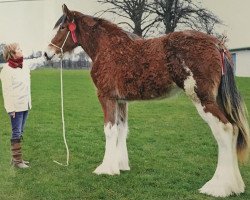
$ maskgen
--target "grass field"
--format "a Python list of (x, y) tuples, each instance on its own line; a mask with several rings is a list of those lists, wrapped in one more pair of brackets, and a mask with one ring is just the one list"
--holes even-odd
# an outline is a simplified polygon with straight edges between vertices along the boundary
[[(18, 170), (9, 166), (10, 156), (10, 123), (3, 107), (2, 96), (0, 100), (0, 186), (0, 200), (95, 200), (99, 199), (112, 200), (208, 200), (217, 199), (197, 193), (198, 189), (210, 179), (215, 171), (217, 159), (217, 145), (208, 127), (198, 115), (193, 105), (182, 93), (169, 99), (144, 102), (132, 102), (129, 106), (129, 130), (128, 147), (131, 171), (127, 172), (122, 172), (120, 176), (95, 175), (91, 172), (100, 164), (103, 158), (105, 143), (103, 129), (103, 117), (88, 70), (64, 71), (64, 94), (65, 118), (67, 139), (70, 151), (70, 165), (66, 168), (53, 163), (53, 160), (66, 163), (66, 153), (62, 136), (60, 104), (60, 81), (59, 70), (41, 69), (32, 72), (32, 99), (33, 107), (28, 118), (23, 145), (23, 151), (26, 159), (30, 161), (31, 168), (26, 170)], [(240, 167), (242, 175), (246, 185), (246, 191), (243, 195), (226, 198), (234, 200), (250, 200), (250, 162), (249, 164)], [(237, 83), (250, 111), (250, 78), (238, 78)]]

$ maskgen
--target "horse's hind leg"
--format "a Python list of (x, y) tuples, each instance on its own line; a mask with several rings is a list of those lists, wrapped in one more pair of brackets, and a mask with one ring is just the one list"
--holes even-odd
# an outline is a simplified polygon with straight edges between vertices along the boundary
[(206, 183), (199, 191), (203, 193), (217, 197), (224, 197), (228, 196), (232, 194), (239, 194), (244, 192), (244, 184), (241, 176), (239, 171), (236, 150), (236, 144), (238, 135), (232, 124), (227, 120), (224, 114), (217, 105), (216, 103), (210, 103), (203, 106), (199, 103), (194, 103), (199, 113), (202, 117), (209, 125), (216, 140), (218, 144), (218, 161), (216, 170), (214, 175), (211, 180)]
[(218, 159), (217, 166), (216, 170), (212, 179), (205, 184), (199, 191), (203, 193), (217, 197), (224, 197), (228, 196), (232, 194), (238, 194), (244, 192), (244, 185), (239, 169), (238, 165), (236, 149), (236, 145), (238, 134), (238, 130), (230, 123), (222, 109), (218, 106), (216, 98), (215, 91), (216, 86), (213, 88), (210, 87), (205, 89), (202, 84), (205, 84), (203, 83), (198, 84), (194, 78), (191, 72), (184, 82), (184, 90), (187, 95), (191, 98), (197, 109), (201, 117), (208, 123), (217, 142), (218, 146)]
[(99, 100), (102, 106), (104, 114), (104, 129), (106, 141), (105, 150), (103, 161), (101, 165), (97, 167), (94, 173), (99, 174), (107, 174), (111, 175), (120, 174), (118, 157), (117, 146), (118, 136), (117, 115), (117, 103), (115, 100), (111, 100), (99, 95)]
[(117, 119), (118, 133), (118, 140), (117, 145), (119, 168), (121, 170), (130, 170), (128, 157), (127, 146), (126, 142), (128, 133), (128, 103), (119, 102), (117, 111), (118, 111)]

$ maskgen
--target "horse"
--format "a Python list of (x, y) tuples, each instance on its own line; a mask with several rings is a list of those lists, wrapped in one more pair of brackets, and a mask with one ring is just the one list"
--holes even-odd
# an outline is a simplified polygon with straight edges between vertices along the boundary
[(225, 197), (235, 194), (243, 193), (246, 188), (239, 170), (239, 162), (244, 162), (249, 152), (249, 128), (247, 118), (247, 111), (243, 100), (236, 86), (232, 59), (229, 52), (222, 41), (212, 36), (201, 32), (189, 30), (170, 33), (157, 38), (143, 39), (125, 31), (107, 20), (83, 14), (77, 11), (71, 11), (63, 4), (63, 15), (56, 23), (54, 28), (57, 32), (45, 52), (45, 57), (50, 60), (61, 55), (65, 52), (70, 52), (78, 46), (82, 47), (92, 60), (91, 76), (97, 91), (97, 95), (104, 114), (104, 130), (106, 142), (103, 162), (94, 170), (95, 174), (119, 175), (121, 171), (130, 170), (126, 140), (128, 133), (128, 102), (136, 100), (149, 100), (168, 97), (173, 91), (182, 90), (191, 99), (201, 117), (209, 126), (218, 145), (218, 158), (216, 171), (213, 176), (198, 192), (217, 197)]

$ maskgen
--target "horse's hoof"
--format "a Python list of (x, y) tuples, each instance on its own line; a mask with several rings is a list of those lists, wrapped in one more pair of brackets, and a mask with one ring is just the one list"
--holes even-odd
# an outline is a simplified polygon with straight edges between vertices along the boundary
[(119, 175), (120, 173), (120, 171), (118, 167), (112, 166), (105, 164), (102, 163), (101, 165), (97, 167), (93, 173), (97, 174), (98, 175), (102, 174), (113, 175)]
[(199, 189), (199, 192), (205, 194), (216, 197), (227, 197), (234, 194), (239, 195), (239, 194), (244, 192), (244, 187), (240, 187), (237, 183), (238, 182), (233, 182), (229, 183), (224, 181), (225, 180), (221, 181), (215, 180), (211, 179), (213, 180), (208, 181), (203, 187)]
[(119, 163), (119, 169), (123, 171), (129, 171), (130, 169), (129, 165), (127, 164)]

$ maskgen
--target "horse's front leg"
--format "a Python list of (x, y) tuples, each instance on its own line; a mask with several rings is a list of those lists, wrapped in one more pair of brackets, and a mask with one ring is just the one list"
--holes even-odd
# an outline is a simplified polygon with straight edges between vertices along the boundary
[(118, 105), (117, 109), (118, 113), (117, 118), (118, 134), (117, 151), (118, 149), (119, 169), (122, 170), (130, 170), (129, 163), (127, 148), (126, 139), (127, 141), (128, 129), (128, 103), (124, 102), (119, 102)]
[(120, 174), (119, 165), (119, 157), (117, 149), (118, 136), (117, 115), (117, 103), (115, 100), (111, 100), (99, 95), (99, 100), (102, 106), (102, 107), (104, 114), (104, 131), (106, 140), (105, 151), (105, 152), (102, 164), (95, 169), (94, 173), (99, 174), (107, 174), (111, 175)]

